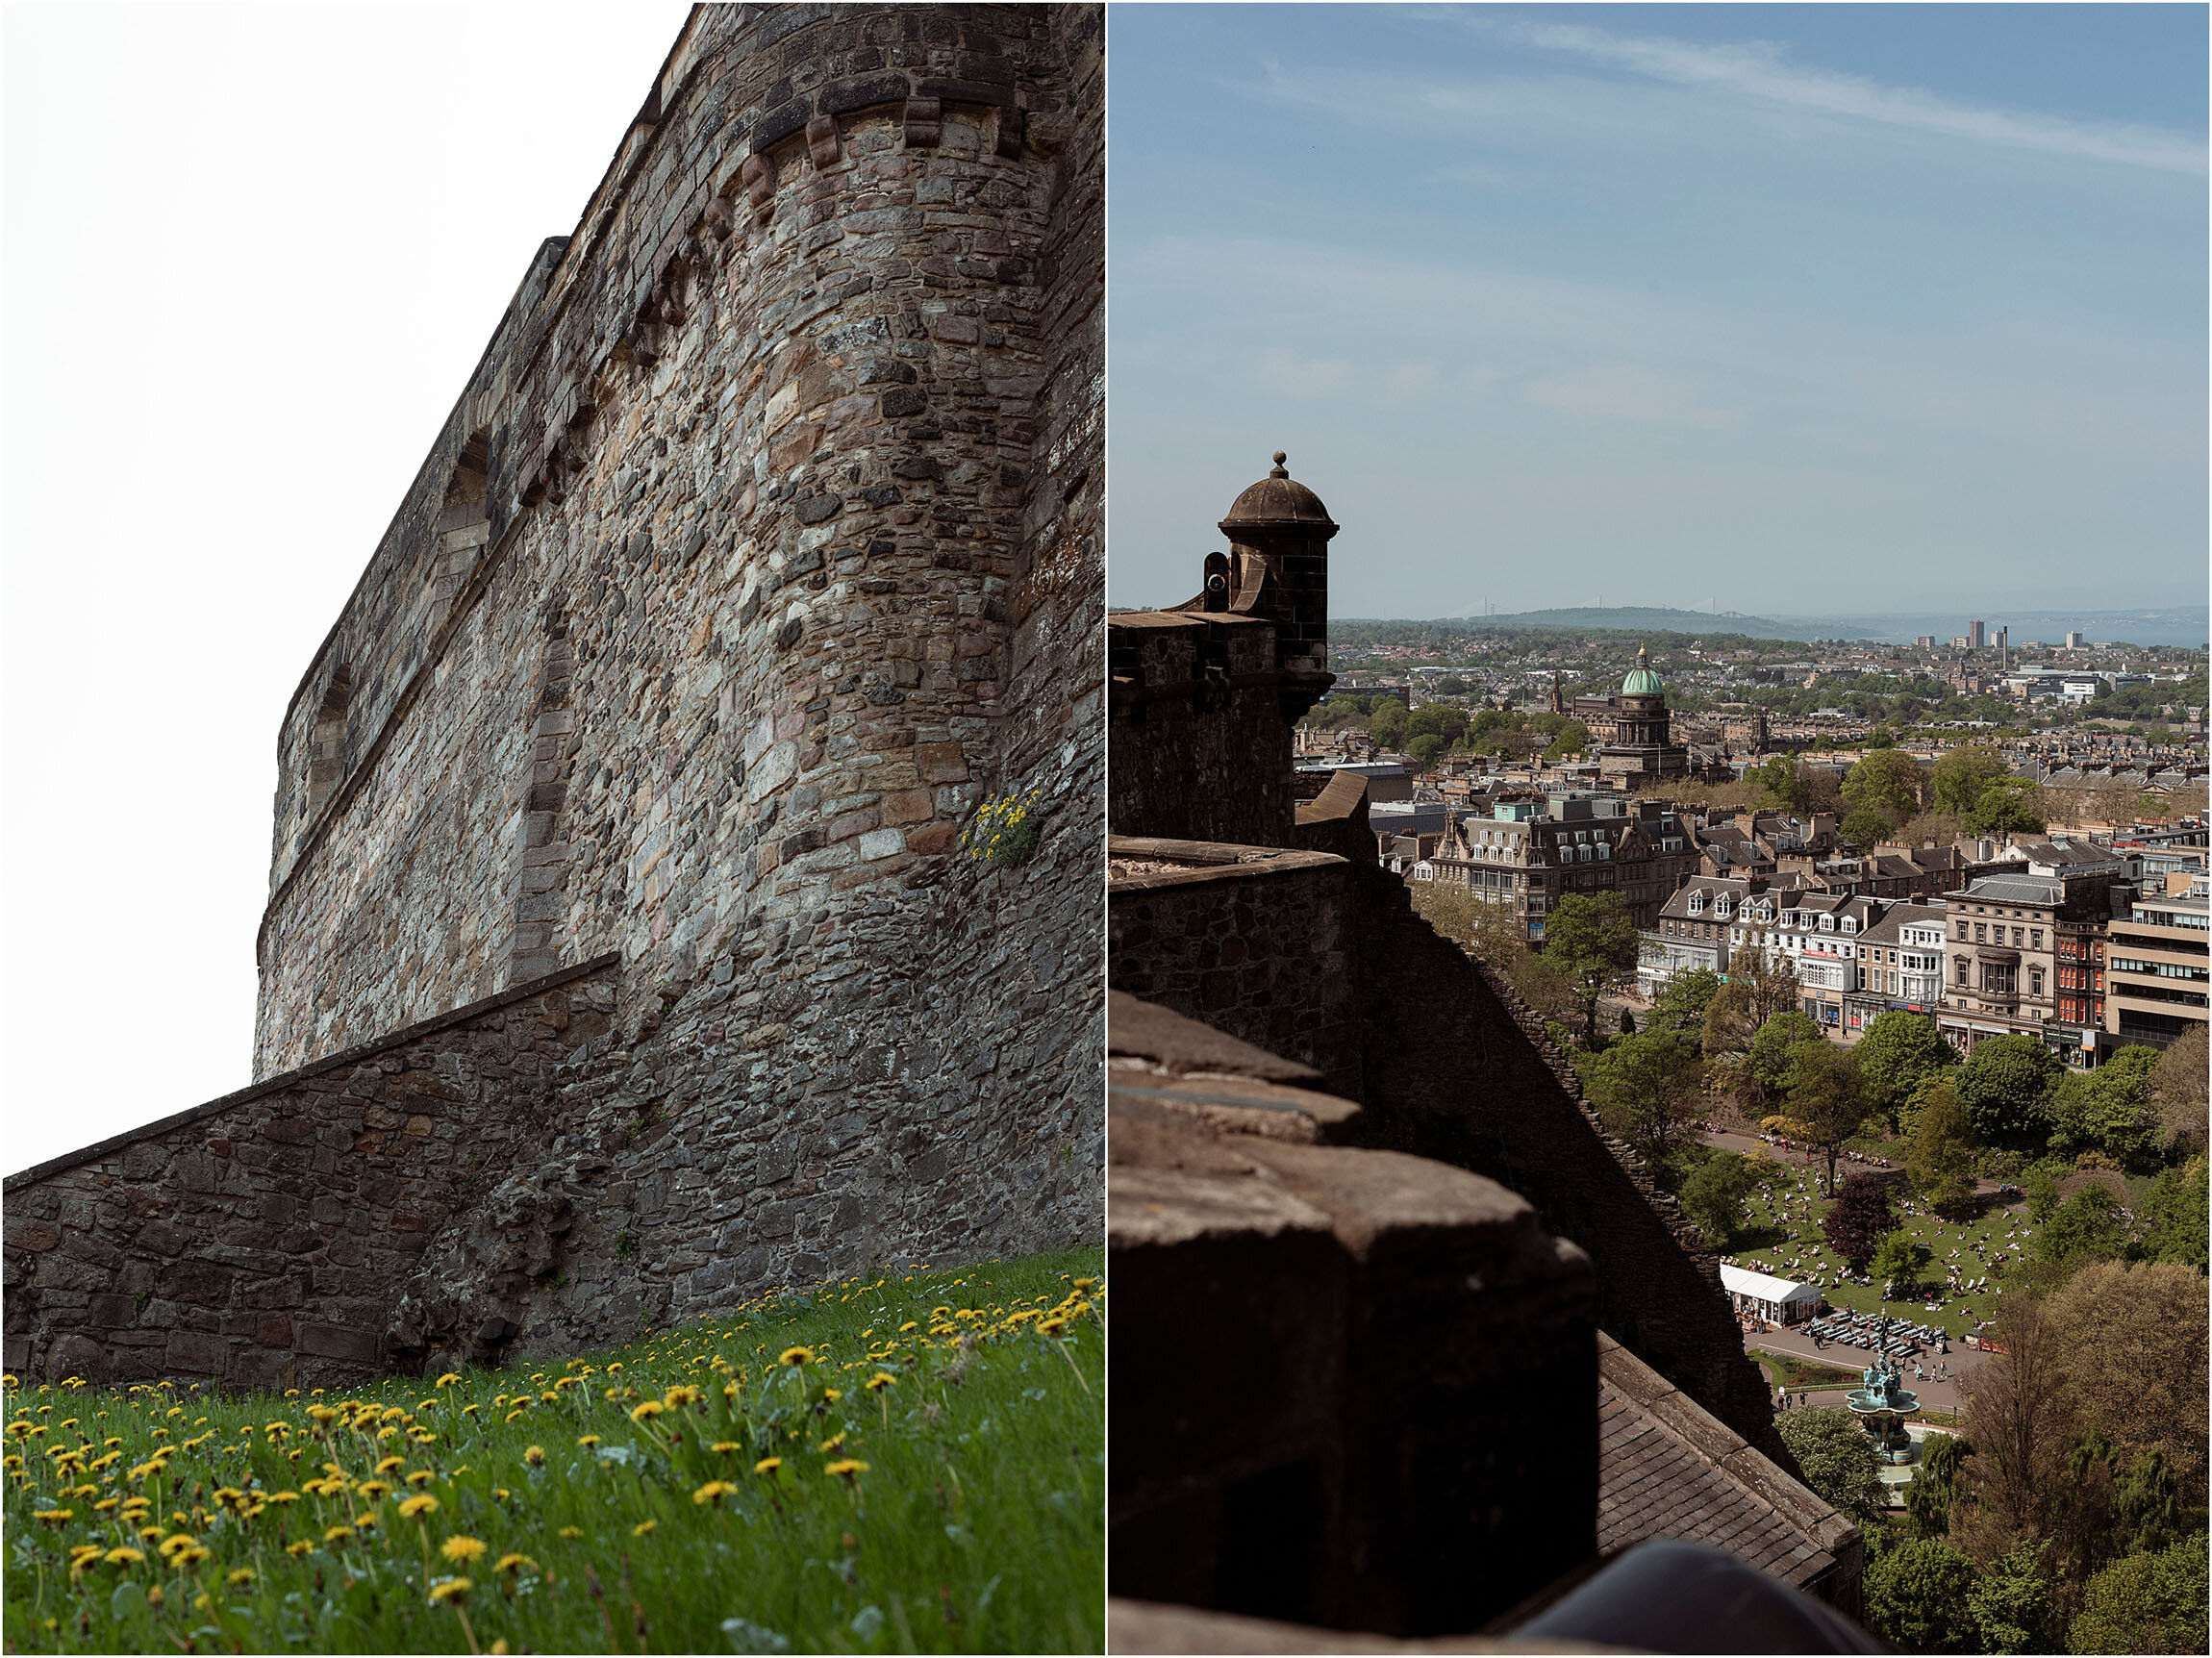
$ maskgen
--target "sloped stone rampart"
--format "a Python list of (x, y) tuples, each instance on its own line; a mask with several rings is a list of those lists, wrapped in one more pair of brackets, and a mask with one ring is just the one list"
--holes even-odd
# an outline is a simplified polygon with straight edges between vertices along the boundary
[[(390, 1317), (400, 1285), (417, 1271), (430, 1245), (495, 1184), (517, 1152), (533, 1151), (554, 1103), (556, 1072), (610, 1028), (617, 964), (601, 958), (13, 1176), (6, 1181), (6, 1356), (12, 1372), (117, 1381), (177, 1375), (262, 1389), (343, 1384), (379, 1371), (390, 1355)], [(573, 1216), (542, 1217), (518, 1267), (551, 1274)], [(470, 1326), (459, 1346), (490, 1357), (514, 1332)]]

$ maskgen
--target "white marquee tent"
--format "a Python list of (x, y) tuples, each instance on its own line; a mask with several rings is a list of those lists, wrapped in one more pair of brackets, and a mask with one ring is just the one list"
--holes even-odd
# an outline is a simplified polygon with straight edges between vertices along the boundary
[(1789, 1324), (1804, 1320), (1815, 1313), (1822, 1298), (1822, 1292), (1814, 1285), (1783, 1279), (1723, 1263), (1720, 1269), (1722, 1285), (1737, 1309), (1774, 1323)]

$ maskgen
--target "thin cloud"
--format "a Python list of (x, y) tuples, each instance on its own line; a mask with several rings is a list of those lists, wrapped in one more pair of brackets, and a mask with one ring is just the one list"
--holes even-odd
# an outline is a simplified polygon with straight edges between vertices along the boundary
[(1998, 145), (2182, 173), (2204, 173), (2208, 163), (2203, 140), (2175, 132), (2124, 123), (2090, 123), (1958, 103), (1923, 89), (1883, 85), (1869, 78), (1789, 64), (1782, 47), (1767, 42), (1708, 46), (1661, 38), (1624, 36), (1585, 26), (1559, 24), (1496, 24), (1471, 19), (1470, 26), (1493, 31), (1519, 43), (1570, 54), (1674, 85), (1723, 90), (1781, 106), (1950, 136)]

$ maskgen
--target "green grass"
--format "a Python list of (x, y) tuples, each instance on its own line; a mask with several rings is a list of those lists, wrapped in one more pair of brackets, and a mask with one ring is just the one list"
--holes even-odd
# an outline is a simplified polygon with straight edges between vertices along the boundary
[[(1820, 1195), (1820, 1170), (1769, 1161), (1762, 1172), (1791, 1203), (1787, 1217), (1771, 1220), (1756, 1192), (1747, 1205), (1748, 1223), (1729, 1255), (1738, 1265), (1801, 1280), (1829, 1279), (1825, 1294), (1831, 1305), (1862, 1312), (1879, 1312), (1882, 1285), (1840, 1282), (1844, 1264), (1826, 1245), (1820, 1230), (1830, 1202)], [(1974, 1238), (1983, 1241), (1986, 1254), (2010, 1247), (2015, 1263), (2026, 1255), (2022, 1233), (2009, 1244), (2004, 1242), (2010, 1214), (1994, 1208), (1977, 1220), (1952, 1223), (1924, 1214), (1899, 1216), (1903, 1232), (1928, 1248), (1931, 1256), (1923, 1274), (1930, 1284), (1941, 1287), (1948, 1252)], [(1961, 1256), (1962, 1277), (1989, 1276), (1992, 1286), (1960, 1297), (1945, 1296), (1940, 1313), (1924, 1314), (1922, 1301), (1891, 1301), (1890, 1310), (1910, 1321), (1948, 1331), (1954, 1341), (1996, 1313), (2001, 1299), (1994, 1288), (2002, 1283), (2002, 1271), (1984, 1267), (1969, 1253)], [(1794, 1253), (1804, 1262), (1795, 1269), (1785, 1264)], [(1795, 1199), (1810, 1199), (1801, 1213)], [(1838, 1169), (1839, 1185), (1849, 1165)]]
[(1786, 1354), (1758, 1350), (1751, 1355), (1768, 1372), (1774, 1385), (1796, 1389), (1817, 1389), (1837, 1387), (1855, 1388), (1861, 1384), (1861, 1370), (1846, 1369)]
[[(377, 1384), (341, 1395), (226, 1395), (165, 1384), (122, 1390), (9, 1385), (4, 1628), (10, 1650), (493, 1651), (676, 1652), (1103, 1649), (1103, 1338), (1097, 1248), (953, 1271), (892, 1272), (767, 1299), (584, 1359)], [(436, 1509), (408, 1516), (402, 1502), (425, 1495)]]

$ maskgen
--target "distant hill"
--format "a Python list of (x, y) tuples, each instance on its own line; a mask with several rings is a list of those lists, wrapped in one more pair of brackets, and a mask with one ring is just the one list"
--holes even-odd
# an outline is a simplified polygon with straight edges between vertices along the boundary
[[(1903, 613), (1776, 617), (1658, 607), (1571, 607), (1478, 616), (1419, 620), (1343, 617), (1343, 623), (1370, 626), (1423, 627), (1473, 632), (1537, 630), (1734, 635), (1749, 639), (1804, 641), (1837, 639), (1895, 643), (1931, 635), (1944, 643), (1966, 633), (1968, 617), (1957, 614)], [(2212, 635), (2212, 607), (2199, 605), (2117, 610), (1988, 612), (1981, 618), (1993, 645), (1998, 628), (2009, 626), (2016, 646), (2031, 640), (2057, 644), (2070, 630), (2083, 632), (2092, 641), (2110, 641), (2145, 645), (2202, 646)]]

